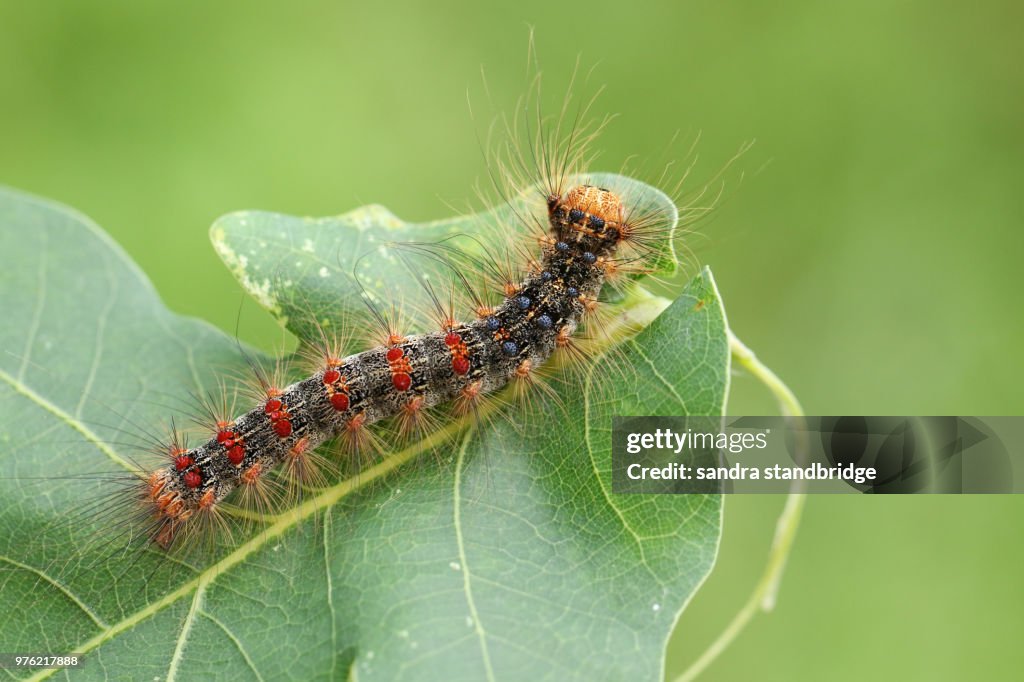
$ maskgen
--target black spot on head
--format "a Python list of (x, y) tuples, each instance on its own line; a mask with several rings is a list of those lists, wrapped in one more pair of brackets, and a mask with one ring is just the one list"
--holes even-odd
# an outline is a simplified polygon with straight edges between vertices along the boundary
[(493, 316), (486, 318), (486, 322), (487, 328), (491, 331), (496, 331), (500, 328), (501, 324), (499, 319)]
[(550, 316), (546, 314), (542, 314), (536, 318), (536, 324), (543, 329), (549, 329), (553, 326), (553, 322)]
[(515, 300), (516, 304), (520, 309), (525, 310), (529, 308), (531, 304), (530, 298), (526, 296), (518, 296)]
[(595, 229), (600, 230), (605, 227), (605, 219), (595, 216), (591, 216), (590, 221), (590, 226)]
[(567, 295), (573, 298), (577, 297), (579, 294), (578, 288), (570, 286), (565, 289), (567, 294)]
[(555, 245), (556, 250), (563, 253), (569, 250), (569, 244), (563, 241), (558, 241)]
[(591, 252), (585, 252), (582, 257), (585, 262), (589, 264), (593, 264), (596, 262), (597, 258), (595, 254)]
[(574, 223), (578, 223), (582, 221), (584, 217), (584, 212), (578, 209), (571, 209), (568, 215), (570, 221)]
[(517, 354), (518, 350), (516, 343), (512, 341), (505, 341), (502, 345), (502, 350), (506, 355), (513, 356)]
[(541, 277), (542, 281), (546, 282), (550, 281), (554, 278), (553, 277), (552, 273), (546, 270), (541, 272)]

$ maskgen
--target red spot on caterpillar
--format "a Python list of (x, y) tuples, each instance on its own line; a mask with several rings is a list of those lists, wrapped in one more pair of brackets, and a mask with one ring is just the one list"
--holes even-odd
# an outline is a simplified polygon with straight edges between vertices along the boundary
[(244, 448), (240, 445), (235, 445), (227, 451), (228, 460), (234, 465), (238, 466), (241, 464), (244, 458)]
[(400, 391), (407, 391), (411, 386), (412, 381), (410, 375), (405, 373), (397, 373), (393, 375), (392, 381), (395, 388)]
[(411, 387), (412, 381), (410, 374), (412, 367), (402, 348), (395, 347), (389, 349), (386, 353), (386, 358), (390, 366), (392, 374), (392, 382), (395, 388), (399, 391), (406, 391)]
[(342, 412), (348, 409), (350, 405), (350, 400), (347, 394), (348, 393), (347, 378), (341, 375), (332, 365), (323, 374), (323, 383), (326, 387), (328, 398), (335, 411)]
[(232, 439), (236, 436), (233, 432), (225, 430), (220, 430), (217, 434), (216, 438), (218, 442), (223, 443), (228, 440)]
[(174, 460), (175, 469), (180, 472), (186, 469), (192, 465), (193, 461), (192, 457), (185, 455), (178, 455)]
[(183, 477), (183, 481), (186, 486), (191, 489), (199, 487), (202, 482), (202, 475), (196, 469), (185, 473)]
[(470, 365), (468, 358), (468, 349), (460, 334), (451, 332), (446, 335), (444, 341), (451, 351), (452, 357), (452, 368), (454, 373), (461, 376), (465, 374), (469, 371)]
[(469, 372), (469, 350), (459, 334), (452, 333), (444, 337), (444, 342), (452, 352), (452, 371), (461, 376)]
[(280, 438), (286, 438), (292, 433), (292, 427), (290, 421), (290, 415), (287, 407), (281, 400), (275, 399), (267, 400), (264, 410), (269, 416), (273, 429)]

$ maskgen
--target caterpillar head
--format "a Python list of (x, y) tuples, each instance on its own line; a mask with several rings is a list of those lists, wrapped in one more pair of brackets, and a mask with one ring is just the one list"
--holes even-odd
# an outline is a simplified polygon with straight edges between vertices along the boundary
[(588, 249), (596, 253), (608, 253), (615, 249), (624, 236), (624, 210), (620, 198), (611, 190), (591, 185), (581, 185), (571, 189), (562, 196), (551, 194), (548, 199), (549, 218), (554, 235), (561, 241), (570, 242), (585, 242)]

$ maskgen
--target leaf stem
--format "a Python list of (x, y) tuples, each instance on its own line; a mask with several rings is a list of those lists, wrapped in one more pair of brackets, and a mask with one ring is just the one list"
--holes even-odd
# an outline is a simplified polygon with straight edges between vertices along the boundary
[[(695, 662), (677, 678), (674, 682), (690, 682), (703, 672), (737, 637), (759, 611), (769, 611), (773, 609), (787, 560), (793, 544), (806, 500), (803, 481), (795, 481), (778, 520), (766, 566), (758, 582), (744, 605), (727, 626)], [(804, 413), (799, 401), (786, 384), (770, 369), (760, 362), (752, 350), (729, 330), (730, 351), (735, 362), (764, 384), (774, 395), (784, 416), (790, 421), (803, 422)], [(801, 460), (806, 452), (806, 431), (800, 423), (793, 431), (797, 436), (797, 458)]]

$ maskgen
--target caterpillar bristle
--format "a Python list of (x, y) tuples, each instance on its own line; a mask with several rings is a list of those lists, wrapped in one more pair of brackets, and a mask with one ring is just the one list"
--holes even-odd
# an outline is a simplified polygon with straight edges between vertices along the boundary
[(303, 490), (307, 488), (320, 489), (327, 487), (330, 481), (337, 473), (336, 464), (310, 447), (309, 438), (303, 437), (297, 440), (289, 449), (284, 459), (281, 474), (287, 483), (286, 487), (288, 504), (301, 500)]
[(295, 375), (296, 371), (293, 365), (295, 359), (291, 354), (278, 353), (271, 362), (269, 367), (254, 359), (248, 354), (243, 351), (243, 355), (247, 363), (249, 369), (248, 373), (242, 372), (236, 372), (233, 376), (239, 387), (239, 392), (247, 402), (259, 402), (280, 395), (282, 388), (292, 383), (291, 378)]
[(454, 416), (461, 418), (472, 415), (478, 422), (481, 412), (481, 407), (484, 401), (485, 394), (483, 392), (482, 381), (474, 381), (469, 383), (461, 389), (458, 395), (454, 398), (452, 411)]
[(258, 464), (254, 464), (240, 476), (239, 496), (233, 507), (225, 504), (226, 513), (241, 520), (247, 533), (251, 533), (253, 528), (264, 522), (270, 514), (278, 513), (288, 508), (293, 497), (287, 486), (270, 477), (262, 475)]
[(314, 333), (308, 338), (302, 339), (295, 353), (295, 363), (306, 375), (319, 371), (338, 367), (342, 364), (342, 360), (354, 346), (354, 334), (346, 328), (329, 330), (319, 321), (313, 321), (311, 325)]
[(237, 391), (229, 391), (225, 379), (222, 377), (217, 380), (217, 388), (204, 392), (191, 392), (191, 401), (187, 413), (191, 423), (205, 433), (215, 432), (220, 430), (231, 423), (236, 407)]

